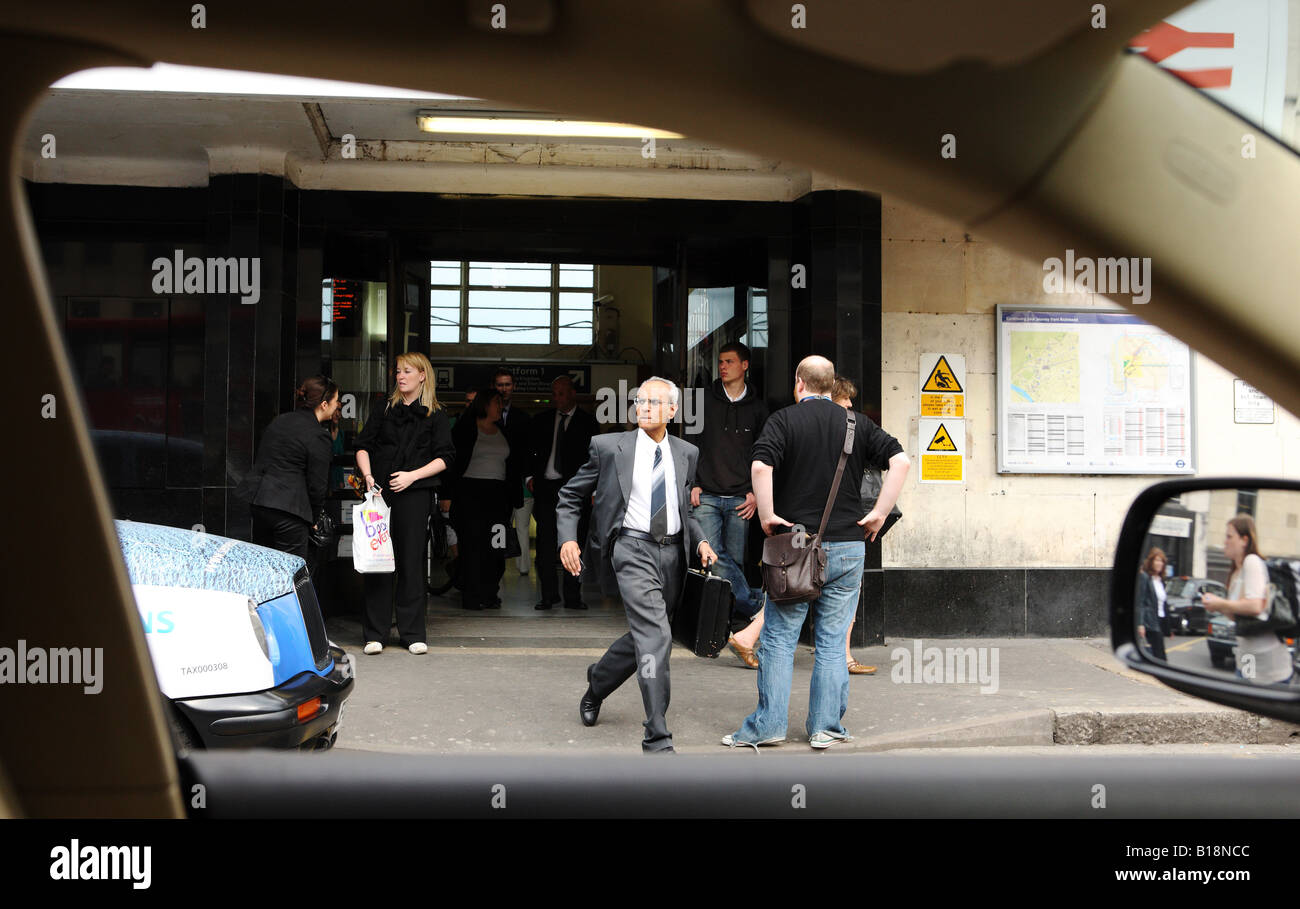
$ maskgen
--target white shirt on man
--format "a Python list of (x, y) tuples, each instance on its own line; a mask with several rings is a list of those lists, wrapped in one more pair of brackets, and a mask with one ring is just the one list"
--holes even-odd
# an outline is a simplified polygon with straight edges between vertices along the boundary
[(553, 430), (550, 452), (544, 472), (544, 478), (548, 480), (557, 480), (562, 478), (555, 466), (555, 458), (560, 429), (562, 424), (567, 431), (567, 425), (576, 410), (576, 406), (565, 413), (557, 412)]
[(667, 526), (666, 532), (669, 536), (680, 531), (682, 526), (679, 511), (679, 500), (672, 454), (666, 431), (663, 440), (656, 444), (643, 429), (638, 428), (637, 432), (631, 492), (623, 523), (624, 528), (650, 533), (650, 529), (654, 455), (656, 446), (662, 450), (662, 462), (664, 469)]

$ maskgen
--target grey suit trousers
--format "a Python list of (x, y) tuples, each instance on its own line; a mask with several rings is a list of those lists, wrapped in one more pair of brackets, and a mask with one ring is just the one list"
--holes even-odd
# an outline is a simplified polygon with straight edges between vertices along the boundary
[(591, 692), (602, 701), (635, 673), (641, 691), (646, 717), (643, 750), (649, 752), (663, 750), (672, 746), (672, 738), (667, 729), (665, 717), (670, 697), (669, 660), (672, 643), (670, 620), (682, 593), (686, 568), (680, 544), (662, 546), (648, 541), (619, 536), (613, 544), (612, 561), (629, 624), (630, 631), (612, 644), (592, 670)]

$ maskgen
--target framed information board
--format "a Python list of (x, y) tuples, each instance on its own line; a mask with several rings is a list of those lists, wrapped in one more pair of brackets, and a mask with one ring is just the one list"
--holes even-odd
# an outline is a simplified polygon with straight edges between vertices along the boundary
[(1145, 474), (1174, 475), (1195, 473), (1194, 379), (1191, 352), (1186, 345), (1120, 308), (1061, 309), (999, 305), (996, 314), (998, 473), (1042, 474)]

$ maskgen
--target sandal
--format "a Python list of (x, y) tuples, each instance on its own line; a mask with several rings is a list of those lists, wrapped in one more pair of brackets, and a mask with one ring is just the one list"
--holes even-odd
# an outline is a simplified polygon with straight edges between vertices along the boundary
[(746, 648), (738, 644), (734, 635), (729, 636), (728, 645), (738, 656), (747, 668), (756, 670), (760, 665), (753, 649)]
[(854, 658), (850, 658), (847, 662), (847, 667), (850, 674), (856, 674), (873, 675), (877, 671), (877, 667), (867, 665), (860, 663)]

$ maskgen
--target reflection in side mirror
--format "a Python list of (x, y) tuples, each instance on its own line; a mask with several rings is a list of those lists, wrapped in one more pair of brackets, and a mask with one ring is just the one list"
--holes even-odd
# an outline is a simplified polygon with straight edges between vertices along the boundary
[(1294, 644), (1300, 612), (1300, 490), (1240, 488), (1190, 490), (1166, 499), (1151, 520), (1141, 547), (1142, 559), (1135, 580), (1133, 619), (1137, 643), (1146, 655), (1180, 669), (1262, 685), (1290, 684), (1296, 676)]

